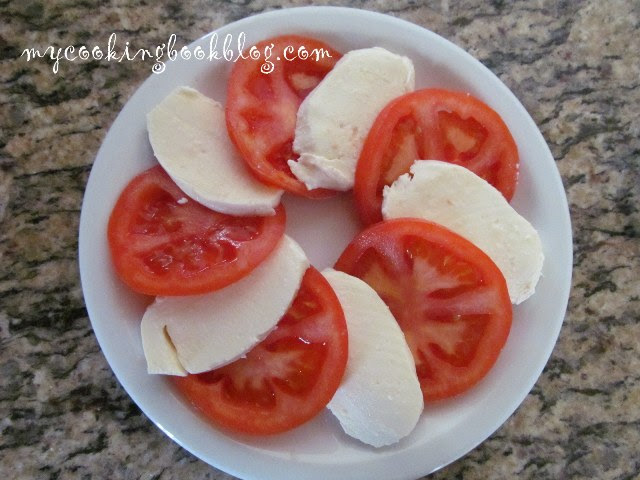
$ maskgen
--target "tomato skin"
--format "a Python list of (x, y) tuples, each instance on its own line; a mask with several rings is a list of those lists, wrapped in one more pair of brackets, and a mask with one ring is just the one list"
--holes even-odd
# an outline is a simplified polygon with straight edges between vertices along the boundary
[(412, 162), (419, 159), (446, 161), (464, 166), (485, 179), (501, 192), (508, 201), (513, 197), (517, 183), (519, 160), (517, 146), (507, 126), (498, 114), (483, 102), (469, 94), (441, 89), (424, 89), (406, 94), (392, 101), (380, 112), (366, 139), (358, 161), (355, 176), (354, 197), (357, 210), (362, 221), (366, 224), (372, 224), (381, 220), (382, 190), (385, 185), (389, 185), (400, 175), (408, 172)]
[(204, 293), (222, 288), (238, 280), (247, 274), (269, 255), (284, 233), (286, 218), (284, 206), (277, 206), (275, 216), (259, 217), (235, 217), (213, 211), (186, 197), (161, 167), (157, 166), (140, 173), (125, 187), (112, 211), (108, 226), (108, 240), (113, 264), (119, 277), (133, 290), (148, 295), (188, 295)]
[(301, 425), (318, 414), (332, 398), (342, 379), (347, 364), (348, 344), (346, 324), (340, 303), (326, 279), (312, 266), (305, 273), (299, 292), (287, 312), (281, 319), (276, 329), (242, 358), (213, 371), (182, 377), (171, 377), (177, 388), (212, 423), (236, 432), (257, 435), (281, 433)]
[(401, 218), (378, 223), (361, 232), (347, 247), (336, 263), (335, 268), (360, 278), (374, 288), (389, 307), (404, 333), (414, 358), (425, 401), (435, 401), (461, 394), (478, 383), (494, 365), (508, 337), (512, 320), (512, 307), (503, 275), (488, 256), (464, 238), (437, 224), (419, 219)]
[[(262, 52), (273, 45), (270, 60), (276, 65), (271, 73), (261, 73), (262, 62), (251, 59), (242, 59), (235, 63), (228, 82), (227, 101), (225, 110), (227, 127), (230, 138), (255, 176), (263, 182), (295, 194), (311, 198), (324, 198), (334, 195), (334, 191), (323, 189), (308, 190), (306, 186), (294, 176), (286, 162), (297, 157), (292, 150), (298, 107), (309, 92), (334, 66), (342, 55), (328, 45), (318, 40), (296, 35), (284, 35), (259, 42), (255, 47)], [(302, 46), (311, 52), (316, 49), (328, 52), (329, 56), (325, 56), (316, 61), (316, 57), (305, 59), (283, 60), (297, 55), (285, 49), (290, 47), (297, 52)]]

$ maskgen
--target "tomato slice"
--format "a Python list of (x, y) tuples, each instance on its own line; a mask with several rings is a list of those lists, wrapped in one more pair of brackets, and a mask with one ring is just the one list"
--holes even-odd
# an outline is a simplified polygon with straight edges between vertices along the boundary
[(518, 151), (514, 139), (500, 116), (486, 104), (468, 94), (440, 89), (424, 89), (407, 94), (392, 101), (380, 112), (366, 139), (356, 168), (354, 194), (357, 209), (363, 222), (370, 224), (381, 220), (382, 191), (385, 185), (389, 185), (408, 170), (416, 159), (446, 161), (464, 166), (486, 180), (501, 192), (508, 201), (512, 198), (516, 187), (519, 162)]
[(437, 224), (422, 220), (405, 218), (381, 222), (366, 229), (351, 242), (336, 263), (336, 268), (362, 279), (372, 287), (389, 307), (404, 333), (416, 364), (416, 368), (426, 402), (438, 400), (462, 393), (480, 381), (494, 364), (507, 339), (512, 319), (512, 307), (503, 275), (487, 255), (464, 238)]
[(343, 311), (335, 294), (325, 278), (311, 266), (306, 272), (299, 291), (288, 311), (279, 322), (277, 328), (243, 358), (218, 369), (199, 374), (173, 378), (177, 387), (195, 407), (214, 423), (238, 432), (253, 434), (271, 434), (287, 431), (311, 419), (331, 400), (341, 381), (347, 362), (347, 332)]
[(268, 256), (284, 233), (286, 217), (284, 207), (279, 205), (274, 216), (235, 217), (213, 211), (186, 197), (161, 167), (156, 166), (135, 177), (122, 192), (111, 214), (108, 227), (108, 239), (114, 266), (121, 279), (137, 292), (150, 295), (187, 295), (204, 293), (224, 287), (242, 278)]
[[(289, 159), (298, 159), (292, 148), (295, 130), (298, 107), (307, 94), (315, 87), (334, 66), (341, 54), (328, 45), (315, 39), (294, 35), (286, 35), (265, 40), (255, 46), (260, 53), (272, 46), (271, 60), (274, 64), (273, 72), (265, 73), (261, 71), (264, 62), (248, 58), (239, 60), (234, 66), (228, 82), (226, 118), (229, 135), (252, 171), (262, 181), (298, 195), (314, 198), (323, 198), (336, 193), (325, 189), (308, 190), (292, 173), (287, 163)], [(310, 55), (304, 60), (304, 50)]]

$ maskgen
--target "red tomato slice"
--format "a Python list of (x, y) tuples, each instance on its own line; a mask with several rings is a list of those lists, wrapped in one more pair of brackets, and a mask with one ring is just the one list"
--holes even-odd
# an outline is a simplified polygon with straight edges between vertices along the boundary
[(487, 105), (469, 94), (437, 89), (424, 89), (407, 94), (392, 101), (381, 111), (369, 132), (359, 158), (355, 176), (354, 195), (357, 209), (362, 220), (368, 225), (381, 220), (382, 189), (407, 171), (416, 159), (446, 161), (464, 166), (489, 182), (510, 201), (516, 188), (519, 160), (517, 146), (507, 127), (499, 115)]
[(366, 229), (351, 242), (336, 263), (336, 268), (362, 279), (376, 291), (389, 307), (404, 333), (415, 360), (417, 372), (426, 401), (440, 400), (463, 392), (482, 379), (494, 364), (507, 339), (512, 319), (512, 307), (503, 275), (488, 256), (464, 238), (435, 223), (407, 218), (381, 222)]
[(286, 216), (283, 205), (278, 207), (274, 216), (235, 217), (213, 211), (187, 198), (159, 165), (136, 176), (122, 192), (111, 214), (108, 227), (108, 239), (114, 266), (121, 279), (135, 291), (150, 295), (188, 295), (209, 292), (226, 286), (242, 278), (268, 256), (284, 233)]
[(347, 362), (347, 332), (343, 311), (335, 294), (325, 278), (311, 266), (305, 274), (299, 291), (290, 308), (279, 322), (277, 328), (243, 358), (221, 368), (200, 374), (183, 377), (173, 377), (178, 388), (205, 416), (215, 423), (235, 431), (252, 434), (270, 434), (284, 432), (306, 422), (322, 410), (333, 396), (341, 381)]
[[(226, 118), (229, 135), (252, 171), (262, 181), (296, 194), (314, 198), (322, 198), (336, 193), (325, 189), (308, 190), (293, 174), (287, 164), (288, 160), (297, 158), (292, 149), (298, 108), (303, 99), (324, 77), (342, 55), (328, 45), (315, 39), (292, 35), (286, 35), (265, 40), (255, 46), (261, 53), (273, 45), (270, 61), (274, 63), (274, 71), (262, 74), (261, 68), (265, 62), (251, 59), (240, 60), (233, 67), (228, 84)], [(305, 60), (298, 54), (303, 51), (311, 54)]]

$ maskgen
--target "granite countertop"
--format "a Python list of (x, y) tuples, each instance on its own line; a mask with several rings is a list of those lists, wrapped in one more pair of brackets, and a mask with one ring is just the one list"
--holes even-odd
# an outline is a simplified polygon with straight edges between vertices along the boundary
[[(169, 439), (143, 415), (116, 380), (98, 346), (83, 303), (77, 260), (80, 207), (89, 171), (106, 132), (125, 102), (151, 71), (148, 62), (63, 62), (54, 76), (51, 62), (20, 57), (24, 48), (104, 43), (111, 33), (143, 45), (159, 45), (173, 32), (181, 46), (226, 23), (266, 10), (303, 4), (295, 1), (206, 2), (202, 1), (119, 2), (113, 7), (96, 0), (44, 2), (40, 0), (13, 1), (0, 1), (0, 81), (0, 302), (0, 479), (228, 479), (233, 478), (198, 460)], [(570, 206), (574, 238), (574, 273), (568, 311), (557, 345), (539, 381), (513, 416), (492, 436), (466, 456), (433, 475), (433, 479), (556, 478), (632, 479), (640, 477), (640, 123), (638, 113), (640, 102), (640, 3), (624, 1), (437, 1), (421, 2), (397, 0), (386, 2), (365, 0), (335, 3), (388, 13), (431, 29), (470, 52), (497, 74), (525, 105), (546, 138), (563, 179)]]

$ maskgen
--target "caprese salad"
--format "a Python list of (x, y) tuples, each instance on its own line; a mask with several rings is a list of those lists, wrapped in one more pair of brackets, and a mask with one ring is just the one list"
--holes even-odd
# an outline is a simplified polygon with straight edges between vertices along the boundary
[[(149, 140), (159, 165), (137, 175), (122, 192), (109, 218), (108, 237), (115, 272), (134, 291), (155, 297), (141, 319), (142, 342), (149, 373), (168, 375), (185, 398), (217, 426), (249, 434), (274, 434), (295, 428), (329, 407), (347, 434), (377, 448), (395, 443), (412, 432), (426, 404), (458, 395), (480, 382), (494, 364), (509, 335), (513, 306), (533, 294), (543, 264), (542, 246), (536, 230), (508, 204), (518, 181), (518, 150), (508, 128), (497, 113), (470, 94), (439, 89), (416, 90), (412, 60), (377, 46), (341, 53), (321, 41), (293, 34), (264, 40), (257, 48), (272, 45), (274, 57), (291, 48), (322, 49), (329, 54), (315, 60), (296, 58), (265, 75), (250, 57), (237, 62), (230, 73), (225, 107), (190, 87), (178, 87), (147, 114)], [(345, 249), (333, 268), (319, 273), (310, 263), (301, 247), (287, 235), (283, 193), (319, 199), (350, 189), (364, 228)]]

